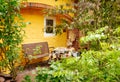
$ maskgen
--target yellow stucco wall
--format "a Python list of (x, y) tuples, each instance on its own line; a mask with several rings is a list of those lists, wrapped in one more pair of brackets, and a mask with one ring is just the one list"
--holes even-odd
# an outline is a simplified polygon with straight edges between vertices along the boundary
[[(43, 32), (44, 28), (44, 19), (45, 15), (43, 14), (41, 14), (41, 10), (33, 9), (25, 9), (21, 11), (21, 13), (23, 17), (25, 20), (25, 22), (31, 22), (31, 24), (27, 25), (28, 26), (24, 29), (26, 33), (25, 34), (26, 36), (24, 38), (24, 42), (22, 43), (29, 43), (38, 42), (42, 42), (47, 41), (49, 45), (49, 47), (65, 47), (66, 45), (67, 37), (67, 33), (63, 33), (62, 35), (51, 36), (47, 37), (44, 36), (44, 30)], [(59, 23), (59, 18), (56, 18), (56, 22)]]
[[(28, 9), (23, 9), (21, 13), (23, 17), (25, 20), (25, 22), (31, 22), (31, 24), (27, 25), (26, 29), (25, 27), (26, 36), (24, 38), (24, 42), (22, 43), (27, 43), (42, 42), (47, 41), (49, 45), (49, 47), (66, 47), (67, 43), (67, 33), (64, 32), (62, 35), (51, 36), (47, 37), (44, 36), (44, 30), (43, 32), (44, 28), (44, 20), (45, 16), (46, 15), (42, 14), (42, 11), (38, 9), (39, 10), (32, 8)], [(45, 4), (53, 6), (58, 6), (62, 4), (65, 5), (66, 3), (70, 3), (70, 0), (57, 0), (59, 1), (51, 0), (27, 0), (28, 2), (32, 2)], [(59, 18), (56, 18), (56, 23), (59, 23)]]
[(67, 4), (65, 3), (71, 3), (71, 1), (69, 0), (57, 0), (59, 1), (51, 0), (26, 0), (29, 2), (41, 3), (54, 6), (65, 5)]

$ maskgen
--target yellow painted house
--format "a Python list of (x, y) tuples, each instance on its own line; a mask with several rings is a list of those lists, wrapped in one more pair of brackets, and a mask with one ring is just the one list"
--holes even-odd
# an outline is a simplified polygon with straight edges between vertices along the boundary
[[(66, 5), (66, 3), (72, 4), (70, 0), (57, 0), (59, 1), (51, 0), (28, 0), (28, 1), (24, 3), (25, 8), (21, 8), (21, 13), (25, 21), (26, 22), (30, 22), (30, 24), (24, 29), (26, 33), (25, 32), (26, 36), (24, 38), (24, 42), (22, 43), (28, 43), (43, 42), (48, 42), (49, 47), (66, 47), (67, 45), (67, 32), (62, 33), (64, 34), (59, 35), (55, 35), (54, 27), (58, 24), (60, 23), (60, 17), (61, 17), (60, 15), (52, 16), (47, 16), (47, 14), (43, 12), (45, 9), (54, 8), (61, 5)], [(66, 17), (67, 19), (67, 16), (63, 16)]]

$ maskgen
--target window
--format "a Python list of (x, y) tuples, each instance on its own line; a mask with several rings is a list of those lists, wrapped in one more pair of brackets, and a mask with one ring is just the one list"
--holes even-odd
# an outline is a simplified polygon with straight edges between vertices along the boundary
[(56, 23), (55, 18), (51, 17), (45, 17), (45, 26), (44, 35), (47, 36), (54, 36), (55, 34), (55, 27), (54, 29), (55, 25), (55, 21)]

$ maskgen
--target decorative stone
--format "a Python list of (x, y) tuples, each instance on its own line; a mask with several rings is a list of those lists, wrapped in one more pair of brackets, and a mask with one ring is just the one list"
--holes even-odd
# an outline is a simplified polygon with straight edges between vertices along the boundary
[(5, 78), (4, 77), (0, 77), (0, 82), (4, 82), (5, 80)]

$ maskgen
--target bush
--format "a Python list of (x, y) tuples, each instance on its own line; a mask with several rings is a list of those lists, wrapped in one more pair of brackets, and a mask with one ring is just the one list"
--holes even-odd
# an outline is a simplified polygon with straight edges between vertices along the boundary
[(81, 57), (75, 58), (72, 57), (68, 59), (63, 59), (59, 61), (55, 62), (52, 62), (50, 67), (48, 68), (42, 68), (38, 67), (37, 70), (37, 75), (35, 79), (36, 82), (119, 82), (120, 80), (120, 51), (116, 50), (110, 51), (109, 50), (102, 52), (104, 51), (94, 51), (90, 50), (90, 51), (85, 52), (81, 54)]

